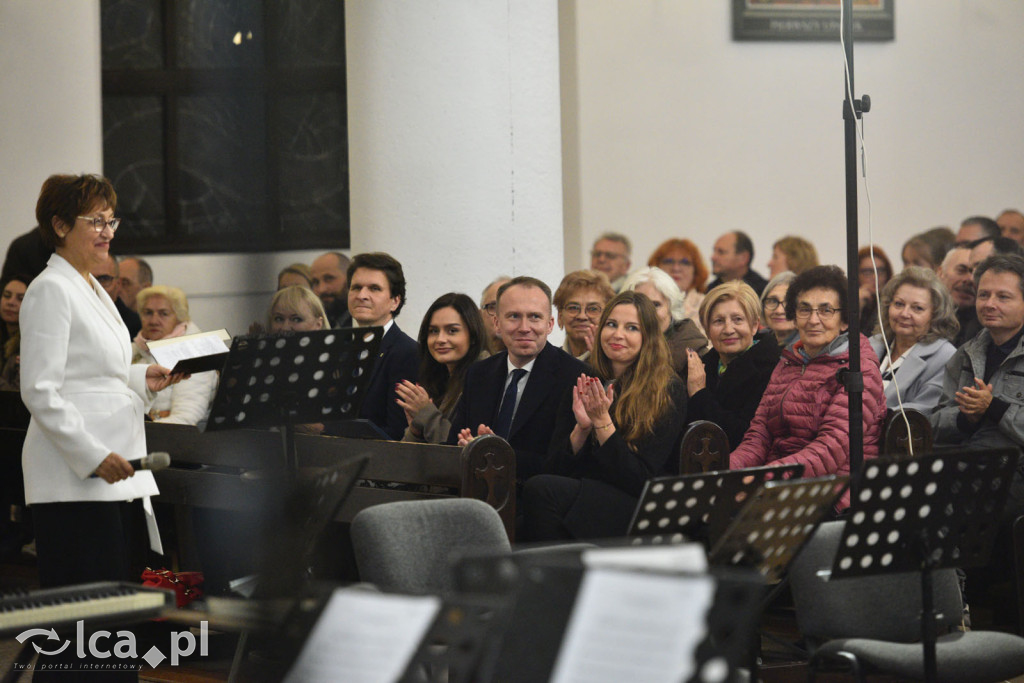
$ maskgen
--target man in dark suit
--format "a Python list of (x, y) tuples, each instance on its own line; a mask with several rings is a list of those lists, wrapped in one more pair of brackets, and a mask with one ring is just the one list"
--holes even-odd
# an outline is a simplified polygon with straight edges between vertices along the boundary
[(348, 295), (348, 308), (356, 327), (380, 326), (385, 330), (363, 401), (360, 416), (370, 420), (395, 440), (401, 439), (407, 424), (403, 409), (397, 404), (395, 386), (402, 380), (416, 381), (419, 356), (417, 342), (400, 330), (394, 320), (405, 303), (406, 284), (401, 264), (389, 254), (378, 252), (357, 255), (347, 269)]
[(546, 341), (553, 326), (551, 290), (545, 283), (530, 277), (517, 277), (499, 287), (497, 303), (497, 329), (507, 350), (471, 365), (467, 372), (462, 396), (453, 419), (448, 442), (464, 445), (475, 436), (494, 433), (505, 438), (517, 452), (517, 480), (522, 481), (541, 471), (555, 424), (558, 406), (564, 394), (588, 368), (581, 362)]

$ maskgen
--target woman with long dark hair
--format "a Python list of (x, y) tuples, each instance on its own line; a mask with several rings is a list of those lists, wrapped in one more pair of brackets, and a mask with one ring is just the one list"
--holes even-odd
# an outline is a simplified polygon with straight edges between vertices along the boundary
[(409, 424), (403, 436), (403, 441), (446, 443), (451, 426), (451, 417), (461, 396), (466, 371), (472, 363), (489, 355), (487, 348), (489, 337), (485, 331), (479, 308), (469, 296), (459, 293), (446, 293), (433, 302), (424, 316), (418, 336), (421, 359), (417, 384), (404, 380), (396, 386), (397, 402), (403, 409)]
[(544, 473), (528, 480), (523, 491), (525, 531), (528, 540), (607, 537), (623, 535), (646, 480), (677, 472), (676, 450), (685, 425), (687, 397), (685, 386), (670, 364), (668, 350), (653, 304), (645, 294), (626, 290), (610, 301), (601, 316), (597, 343), (591, 358), (596, 376), (581, 375), (562, 403)]

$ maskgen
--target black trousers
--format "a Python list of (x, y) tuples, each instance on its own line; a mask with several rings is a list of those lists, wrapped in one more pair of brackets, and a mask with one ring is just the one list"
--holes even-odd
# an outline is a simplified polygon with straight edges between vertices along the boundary
[(614, 486), (594, 479), (579, 479), (556, 475), (544, 474), (531, 477), (524, 486), (522, 501), (524, 510), (524, 532), (526, 541), (550, 541), (612, 538), (624, 536), (637, 503), (637, 499)]
[[(139, 575), (132, 576), (131, 564), (132, 532), (142, 511), (140, 500), (133, 502), (78, 502), (35, 504), (31, 506), (35, 529), (40, 583), (43, 588), (58, 587), (97, 581), (127, 581), (139, 583)], [(114, 658), (106, 660), (87, 658), (83, 660), (76, 657), (74, 644), (58, 655), (50, 657), (39, 656), (33, 680), (65, 682), (80, 681), (137, 681), (137, 671), (82, 670), (83, 665), (110, 663)], [(119, 629), (113, 625), (104, 625), (103, 629), (113, 632)], [(86, 628), (86, 638), (92, 631)], [(116, 660), (126, 663), (130, 660)]]

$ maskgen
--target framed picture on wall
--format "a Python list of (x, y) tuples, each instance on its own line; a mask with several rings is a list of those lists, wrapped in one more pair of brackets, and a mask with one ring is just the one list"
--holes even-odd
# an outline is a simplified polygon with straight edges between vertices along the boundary
[[(733, 39), (739, 41), (766, 40), (838, 41), (840, 33), (840, 0), (733, 0)], [(894, 0), (853, 0), (853, 35), (855, 40), (889, 41), (894, 40)]]

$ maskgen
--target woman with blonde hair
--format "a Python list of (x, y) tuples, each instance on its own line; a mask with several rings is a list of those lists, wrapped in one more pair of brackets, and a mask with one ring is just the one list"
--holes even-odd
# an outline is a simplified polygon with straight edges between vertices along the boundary
[(817, 252), (813, 244), (802, 237), (789, 235), (782, 238), (774, 243), (772, 257), (768, 263), (771, 278), (787, 270), (799, 274), (819, 264)]
[(598, 339), (591, 359), (596, 376), (581, 375), (561, 403), (544, 474), (529, 478), (523, 492), (525, 532), (529, 540), (548, 540), (568, 538), (595, 538), (623, 535), (646, 480), (677, 472), (677, 449), (685, 424), (687, 399), (685, 386), (670, 366), (667, 349), (653, 305), (645, 295), (634, 291), (623, 291), (609, 302), (601, 316)]
[(683, 296), (683, 312), (685, 317), (696, 320), (700, 304), (704, 297), (703, 291), (708, 279), (709, 272), (698, 247), (689, 239), (671, 238), (659, 245), (649, 258), (648, 266), (661, 268), (675, 281)]
[[(186, 295), (180, 288), (161, 285), (154, 285), (141, 290), (136, 297), (142, 328), (133, 341), (133, 363), (153, 363), (154, 359), (148, 347), (150, 342), (198, 333), (202, 330), (191, 321)], [(154, 421), (203, 427), (209, 415), (210, 408), (217, 386), (217, 371), (209, 371), (196, 374), (156, 394), (148, 415)]]
[(725, 431), (731, 445), (738, 445), (751, 421), (780, 356), (781, 350), (771, 329), (758, 333), (760, 301), (755, 291), (743, 281), (730, 281), (717, 286), (708, 293), (701, 307), (700, 315), (713, 347), (702, 359), (694, 352), (690, 351), (687, 384), (689, 399), (688, 420), (711, 420)]
[(267, 329), (271, 334), (289, 331), (312, 331), (331, 328), (321, 300), (307, 287), (300, 285), (291, 285), (278, 290), (273, 296), (267, 315)]

